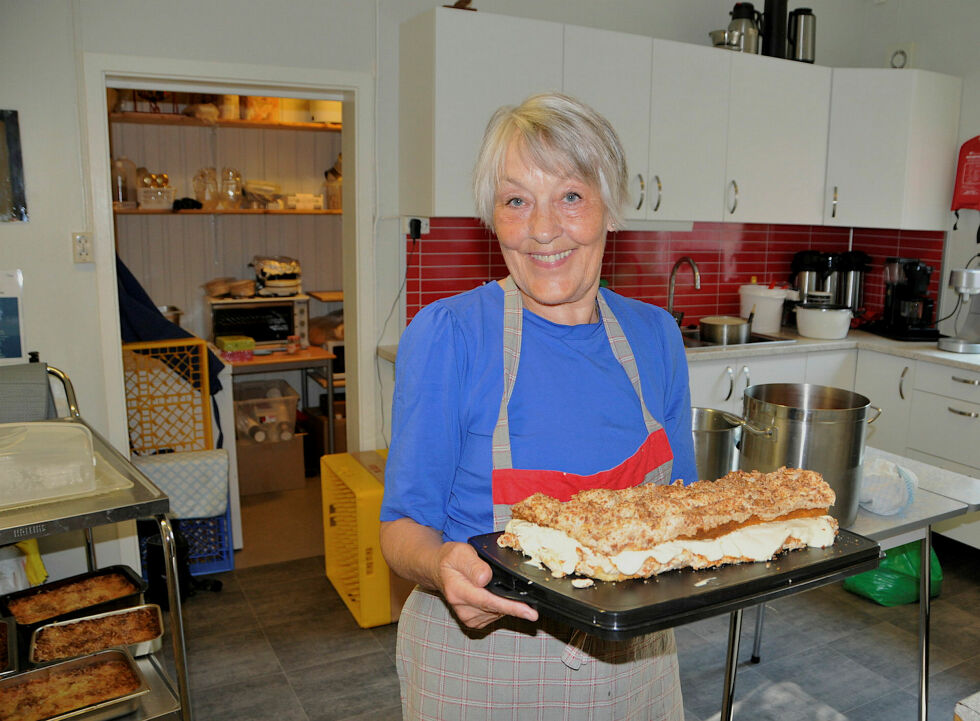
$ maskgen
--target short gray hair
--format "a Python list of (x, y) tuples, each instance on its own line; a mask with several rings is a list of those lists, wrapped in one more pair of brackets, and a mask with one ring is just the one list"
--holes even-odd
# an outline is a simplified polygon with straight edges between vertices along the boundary
[(512, 141), (519, 140), (529, 161), (550, 174), (577, 176), (599, 189), (609, 223), (614, 228), (622, 226), (622, 210), (628, 196), (628, 174), (625, 154), (616, 132), (603, 116), (577, 99), (558, 93), (548, 93), (530, 96), (518, 106), (504, 106), (497, 110), (488, 123), (474, 170), (473, 185), (477, 215), (492, 230), (495, 193), (502, 176), (507, 151)]

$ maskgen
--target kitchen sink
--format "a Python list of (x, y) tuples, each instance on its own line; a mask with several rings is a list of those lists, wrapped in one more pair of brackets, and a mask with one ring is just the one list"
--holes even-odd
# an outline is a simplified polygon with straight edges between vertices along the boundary
[(726, 345), (703, 340), (700, 338), (698, 329), (696, 328), (681, 328), (684, 346), (688, 349), (710, 349), (708, 348), (721, 349), (745, 345), (788, 345), (796, 343), (796, 339), (790, 339), (758, 333), (750, 333), (749, 340), (742, 344)]

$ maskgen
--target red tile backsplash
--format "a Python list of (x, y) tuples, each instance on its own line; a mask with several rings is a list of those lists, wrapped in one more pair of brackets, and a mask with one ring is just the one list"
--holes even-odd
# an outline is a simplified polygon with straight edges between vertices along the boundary
[[(609, 235), (602, 272), (610, 287), (623, 295), (663, 306), (667, 300), (669, 272), (677, 259), (685, 255), (693, 258), (700, 268), (701, 290), (694, 290), (691, 270), (685, 266), (679, 271), (675, 292), (675, 307), (685, 312), (685, 322), (714, 314), (738, 314), (740, 285), (751, 282), (753, 276), (761, 283), (788, 283), (794, 253), (809, 249), (827, 252), (862, 250), (872, 257), (872, 271), (865, 280), (865, 303), (870, 314), (882, 311), (884, 292), (882, 269), (886, 256), (917, 257), (935, 268), (929, 294), (937, 300), (945, 234), (939, 232), (749, 224), (695, 223), (691, 231), (620, 231)], [(432, 218), (429, 232), (417, 241), (407, 240), (406, 312), (409, 322), (424, 305), (507, 275), (494, 235), (473, 218)]]

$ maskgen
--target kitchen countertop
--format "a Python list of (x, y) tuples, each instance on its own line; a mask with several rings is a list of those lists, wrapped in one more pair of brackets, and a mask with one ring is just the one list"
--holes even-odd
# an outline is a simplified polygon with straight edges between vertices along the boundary
[(906, 342), (893, 340), (861, 330), (851, 330), (846, 338), (838, 340), (823, 340), (808, 338), (798, 335), (793, 329), (784, 328), (780, 333), (772, 335), (797, 341), (787, 345), (749, 344), (723, 347), (715, 346), (686, 349), (689, 363), (727, 358), (770, 357), (789, 354), (852, 349), (869, 350), (916, 360), (921, 360), (974, 371), (980, 371), (980, 354), (961, 354), (938, 350), (935, 341), (917, 342)]
[[(686, 353), (689, 363), (701, 362), (731, 358), (767, 357), (824, 351), (862, 349), (980, 372), (980, 354), (958, 354), (939, 350), (934, 341), (924, 342), (908, 342), (896, 341), (861, 330), (851, 330), (846, 338), (839, 340), (821, 340), (802, 337), (787, 327), (775, 336), (797, 342), (789, 344), (747, 344), (721, 347), (713, 346), (687, 349)], [(377, 352), (380, 357), (394, 363), (397, 355), (397, 344), (378, 346)]]

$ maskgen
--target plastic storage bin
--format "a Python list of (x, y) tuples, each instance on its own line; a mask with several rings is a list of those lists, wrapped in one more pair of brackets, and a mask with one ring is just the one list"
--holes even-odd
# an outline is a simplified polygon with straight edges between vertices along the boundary
[(161, 188), (139, 188), (137, 192), (139, 207), (145, 210), (172, 210), (176, 192), (175, 187), (165, 187)]
[[(234, 399), (236, 426), (240, 439), (256, 440), (254, 434), (249, 434), (248, 430), (258, 427), (264, 432), (266, 441), (290, 440), (295, 427), (297, 406), (299, 398), (298, 393), (283, 380), (242, 381), (234, 383)], [(285, 430), (289, 437), (283, 435)]]
[(95, 461), (91, 433), (83, 424), (48, 422), (0, 423), (0, 509), (39, 503), (69, 496), (96, 492)]
[(379, 519), (386, 451), (324, 455), (321, 460), (321, 474), (326, 575), (359, 625), (365, 628), (396, 622), (403, 604), (414, 585), (392, 573), (381, 555), (379, 535), (380, 524)]

